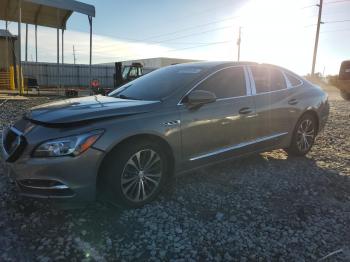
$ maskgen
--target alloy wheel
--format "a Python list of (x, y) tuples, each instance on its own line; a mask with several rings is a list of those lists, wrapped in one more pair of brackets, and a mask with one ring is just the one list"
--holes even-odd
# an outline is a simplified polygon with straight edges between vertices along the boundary
[(297, 138), (296, 140), (298, 149), (302, 152), (306, 152), (307, 151), (312, 147), (315, 136), (315, 129), (313, 121), (310, 119), (306, 119), (302, 121), (297, 131)]
[(141, 150), (131, 156), (124, 166), (123, 172), (121, 178), (121, 185), (122, 191), (125, 197), (129, 200), (136, 203), (145, 201), (147, 199), (159, 188), (162, 175), (162, 160), (158, 153), (150, 149)]

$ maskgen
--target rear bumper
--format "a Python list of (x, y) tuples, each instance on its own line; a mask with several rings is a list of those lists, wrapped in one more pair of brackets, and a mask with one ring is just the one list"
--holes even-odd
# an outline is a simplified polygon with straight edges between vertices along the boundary
[(350, 80), (339, 80), (337, 81), (335, 86), (342, 91), (347, 92), (345, 93), (350, 93)]
[(5, 162), (3, 157), (1, 157), (5, 172), (12, 179), (16, 182), (21, 195), (34, 198), (41, 198), (50, 199), (67, 202), (82, 203), (90, 202), (96, 200), (96, 182), (99, 164), (103, 157), (104, 152), (91, 148), (87, 151), (78, 157), (37, 158), (20, 158), (16, 161), (12, 163)]
[(326, 99), (324, 103), (322, 105), (318, 111), (319, 121), (319, 123), (318, 132), (322, 132), (324, 129), (328, 119), (330, 111), (330, 105), (328, 99)]

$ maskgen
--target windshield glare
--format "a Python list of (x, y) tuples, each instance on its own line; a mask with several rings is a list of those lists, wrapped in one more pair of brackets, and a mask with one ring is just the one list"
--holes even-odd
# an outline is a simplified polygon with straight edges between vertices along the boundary
[(123, 79), (127, 79), (127, 78), (129, 71), (130, 67), (128, 66), (124, 67), (124, 69), (122, 75)]
[(111, 93), (110, 92), (109, 96), (114, 97), (121, 97), (139, 100), (161, 100), (169, 96), (175, 91), (180, 88), (184, 87), (188, 85), (201, 76), (202, 72), (202, 69), (195, 67), (171, 66), (159, 69), (141, 77), (120, 87)]

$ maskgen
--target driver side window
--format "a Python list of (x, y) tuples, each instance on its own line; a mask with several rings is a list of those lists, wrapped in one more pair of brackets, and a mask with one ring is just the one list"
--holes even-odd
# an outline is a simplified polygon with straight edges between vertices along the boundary
[(216, 95), (217, 99), (230, 98), (242, 96), (246, 96), (246, 85), (244, 71), (243, 67), (234, 67), (230, 68), (224, 69), (216, 73), (201, 83), (197, 86), (196, 90), (202, 90), (211, 92)]

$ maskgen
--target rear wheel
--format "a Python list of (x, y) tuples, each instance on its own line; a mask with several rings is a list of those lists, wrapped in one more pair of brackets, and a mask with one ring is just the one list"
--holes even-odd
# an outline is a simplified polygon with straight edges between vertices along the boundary
[(344, 100), (350, 101), (350, 93), (346, 92), (341, 90), (340, 92), (341, 96)]
[(287, 151), (289, 154), (297, 156), (303, 156), (307, 154), (311, 149), (314, 143), (317, 132), (317, 121), (315, 117), (311, 114), (306, 113), (308, 114), (303, 115), (296, 125), (293, 135), (291, 144)]
[(107, 190), (108, 200), (120, 205), (133, 208), (140, 207), (152, 201), (159, 193), (166, 180), (169, 173), (169, 166), (167, 154), (158, 144), (145, 141), (135, 141), (135, 143), (124, 145), (111, 155), (108, 160), (106, 169), (105, 169), (103, 190)]

